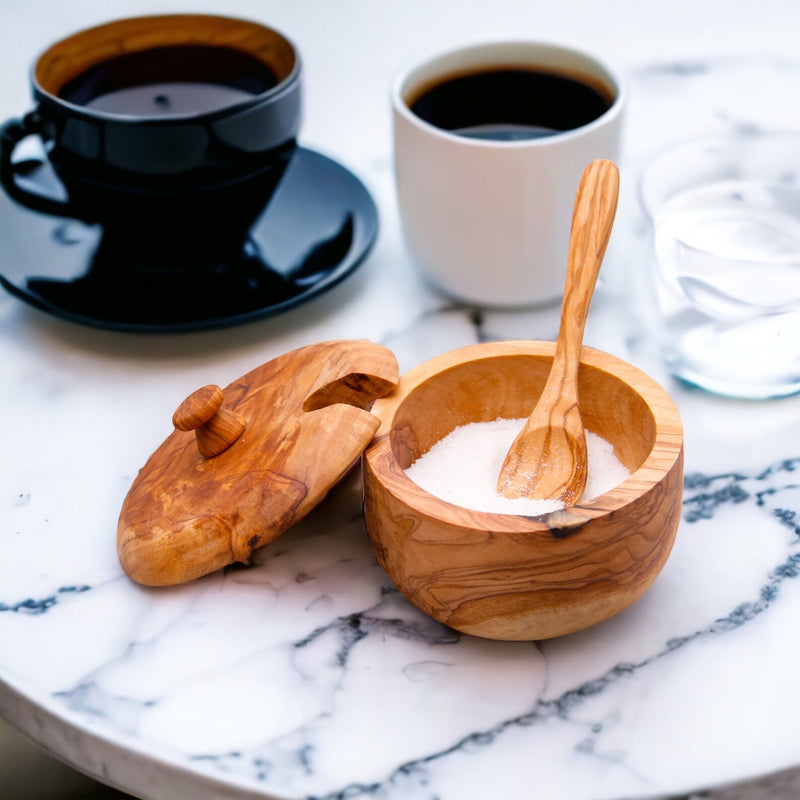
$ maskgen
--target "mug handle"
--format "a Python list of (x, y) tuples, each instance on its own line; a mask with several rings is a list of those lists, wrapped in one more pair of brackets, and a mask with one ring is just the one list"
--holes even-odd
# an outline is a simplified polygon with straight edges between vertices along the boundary
[(28, 136), (35, 135), (42, 136), (43, 128), (41, 120), (36, 112), (30, 112), (21, 119), (10, 119), (0, 126), (0, 183), (11, 198), (21, 204), (33, 210), (47, 214), (81, 219), (81, 215), (70, 202), (29, 191), (21, 186), (15, 179), (16, 171), (12, 156), (17, 145)]

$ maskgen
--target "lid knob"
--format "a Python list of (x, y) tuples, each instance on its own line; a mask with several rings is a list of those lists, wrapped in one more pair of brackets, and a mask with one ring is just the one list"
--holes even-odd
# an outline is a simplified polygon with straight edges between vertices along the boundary
[(194, 430), (198, 449), (204, 457), (211, 458), (223, 452), (239, 439), (246, 426), (246, 420), (240, 415), (228, 409), (222, 408), (223, 392), (219, 386), (209, 385), (199, 388), (186, 398), (175, 412), (172, 419), (174, 427), (182, 432)]

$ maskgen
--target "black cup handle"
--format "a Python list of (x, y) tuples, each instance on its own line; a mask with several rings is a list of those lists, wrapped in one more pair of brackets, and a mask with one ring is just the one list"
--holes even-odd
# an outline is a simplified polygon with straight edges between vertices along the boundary
[(35, 135), (42, 136), (43, 128), (40, 118), (36, 112), (30, 112), (20, 119), (10, 119), (0, 127), (0, 183), (11, 198), (21, 204), (36, 211), (52, 215), (76, 218), (82, 217), (69, 202), (28, 191), (17, 182), (15, 166), (12, 160), (13, 153), (17, 145), (28, 136)]

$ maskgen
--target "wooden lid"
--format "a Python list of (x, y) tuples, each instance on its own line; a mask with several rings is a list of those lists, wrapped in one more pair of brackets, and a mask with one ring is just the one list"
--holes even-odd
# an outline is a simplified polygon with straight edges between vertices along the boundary
[(312, 510), (361, 455), (381, 424), (368, 410), (374, 400), (392, 391), (399, 378), (397, 360), (389, 350), (366, 340), (338, 340), (306, 346), (269, 361), (223, 389), (212, 385), (196, 390), (179, 407), (172, 418), (175, 429), (155, 451), (135, 479), (122, 506), (117, 533), (118, 558), (129, 577), (144, 585), (170, 585), (189, 581), (237, 561), (246, 563), (254, 550), (270, 542)]

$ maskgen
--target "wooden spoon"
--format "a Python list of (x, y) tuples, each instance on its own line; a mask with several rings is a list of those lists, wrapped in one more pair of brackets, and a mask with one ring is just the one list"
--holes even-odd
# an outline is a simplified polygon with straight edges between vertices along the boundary
[(619, 174), (615, 163), (602, 159), (591, 162), (583, 172), (576, 197), (569, 243), (567, 273), (560, 325), (553, 364), (541, 396), (522, 430), (513, 443), (504, 461), (497, 484), (498, 493), (510, 498), (522, 497), (560, 500), (566, 508), (578, 502), (585, 488), (587, 473), (586, 439), (579, 409), (577, 380), (583, 334), (593, 291), (611, 232), (618, 200)]

